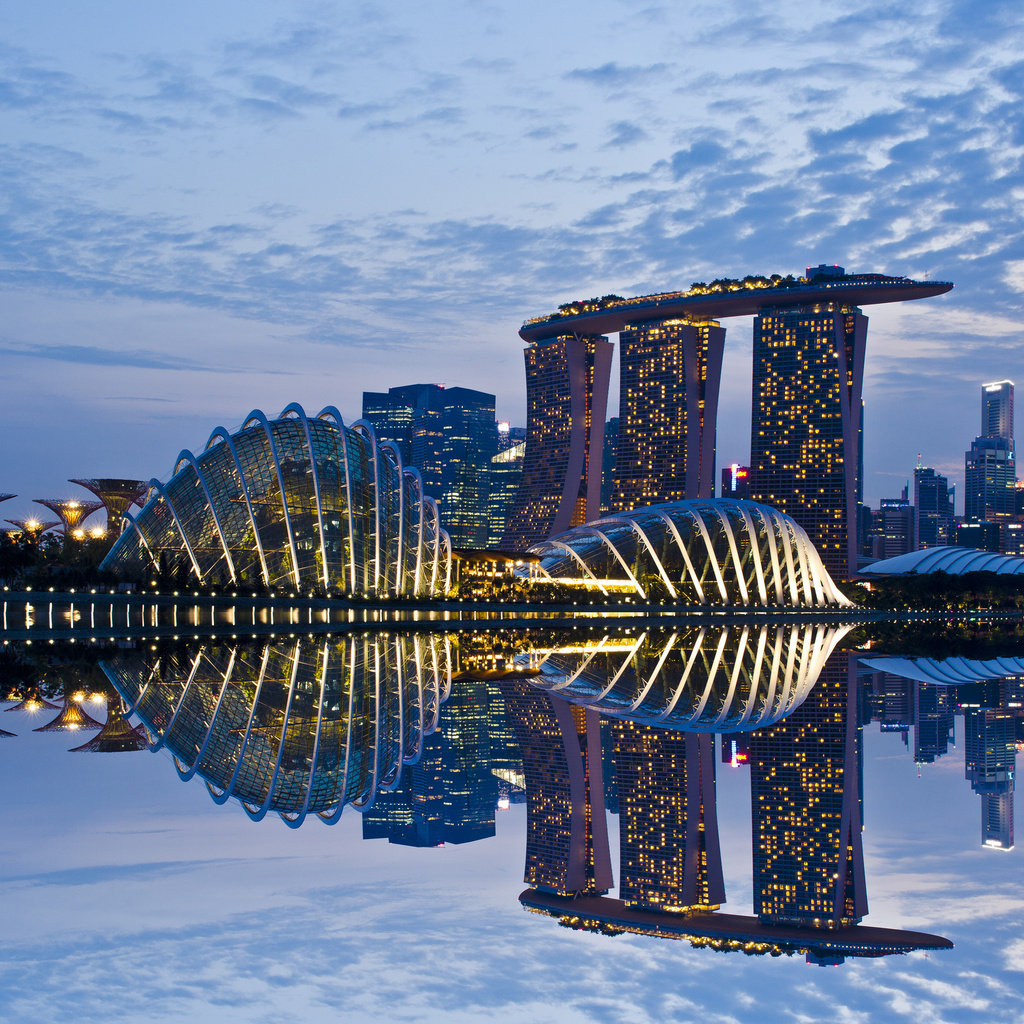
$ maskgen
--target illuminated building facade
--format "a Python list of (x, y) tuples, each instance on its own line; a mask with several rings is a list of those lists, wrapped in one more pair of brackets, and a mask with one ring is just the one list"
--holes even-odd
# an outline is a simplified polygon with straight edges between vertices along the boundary
[(626, 906), (675, 911), (711, 911), (726, 901), (718, 835), (714, 767), (714, 738), (711, 734), (683, 733), (622, 720), (611, 721), (619, 803), (620, 857), (619, 896)]
[(830, 657), (808, 699), (787, 718), (750, 736), (750, 751), (753, 833), (754, 911), (763, 922), (827, 928), (843, 927), (858, 923), (867, 913), (857, 770), (856, 661), (845, 652)]
[(598, 713), (582, 709), (520, 681), (502, 681), (499, 685), (522, 753), (527, 795), (527, 835), (525, 881), (531, 886), (562, 895), (593, 895), (607, 892), (613, 885), (603, 796), (602, 755)]
[(151, 498), (136, 518), (125, 512), (127, 526), (101, 566), (128, 579), (169, 568), (200, 580), (331, 590), (348, 594), (389, 595), (434, 595), (446, 592), (450, 582), (451, 546), (447, 533), (439, 526), (437, 504), (423, 492), (418, 472), (404, 468), (397, 447), (387, 442), (378, 445), (370, 425), (360, 421), (349, 428), (331, 406), (310, 419), (298, 404), (292, 404), (274, 422), (254, 410), (234, 435), (218, 426), (199, 457), (186, 450), (179, 455), (175, 474), (166, 485), (152, 479)]
[(539, 541), (599, 517), (604, 427), (613, 345), (603, 336), (569, 334), (540, 340), (525, 349), (527, 393), (527, 442), (522, 480), (510, 520), (500, 546), (520, 551)]
[(750, 500), (750, 466), (742, 466), (735, 463), (722, 469), (721, 474), (721, 484), (720, 497), (741, 500)]
[(616, 512), (672, 501), (713, 497), (717, 406), (726, 331), (714, 321), (695, 323), (684, 319), (629, 325), (620, 334), (620, 400), (616, 459), (610, 508)]
[(500, 451), (491, 459), (490, 476), (490, 490), (488, 500), (488, 530), (487, 547), (498, 548), (506, 531), (510, 513), (515, 503), (522, 477), (526, 446), (525, 441), (520, 441)]
[(965, 455), (965, 519), (970, 522), (991, 522), (1004, 523), (1014, 519), (1016, 512), (1016, 485), (1014, 439), (1014, 386), (1011, 381), (1005, 380), (981, 385), (981, 432)]
[(784, 511), (806, 531), (829, 573), (838, 580), (846, 579), (857, 570), (857, 468), (859, 463), (861, 398), (868, 320), (857, 307), (833, 302), (768, 311), (758, 314), (754, 321), (753, 389), (751, 439), (751, 499)]

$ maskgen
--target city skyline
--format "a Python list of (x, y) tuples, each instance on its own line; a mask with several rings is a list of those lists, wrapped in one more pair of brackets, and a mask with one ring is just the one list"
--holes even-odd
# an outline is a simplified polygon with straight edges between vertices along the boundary
[[(924, 310), (892, 309), (873, 314), (865, 389), (866, 501), (873, 506), (910, 475), (918, 453), (962, 492), (962, 440), (975, 416), (974, 386), (1019, 374), (1011, 355), (1021, 327), (1019, 160), (1015, 143), (1021, 28), (999, 8), (979, 18), (949, 0), (881, 20), (870, 5), (780, 4), (754, 32), (738, 8), (649, 10), (612, 0), (586, 9), (480, 10), (461, 18), (428, 6), (406, 18), (370, 6), (356, 19), (304, 4), (197, 7), (189, 16), (125, 11), (110, 3), (46, 22), (28, 7), (9, 5), (3, 15), (8, 213), (0, 274), (5, 378), (10, 516), (28, 516), (34, 496), (70, 497), (70, 477), (169, 478), (179, 443), (198, 444), (220, 417), (235, 427), (252, 407), (337, 405), (347, 420), (357, 418), (359, 393), (415, 379), (495, 393), (498, 418), (522, 425), (526, 407), (516, 326), (560, 302), (605, 293), (640, 294), (748, 271), (791, 273), (819, 262), (957, 281), (957, 292)], [(738, 324), (726, 343), (720, 411), (719, 465), (747, 461), (750, 339)], [(701, 40), (685, 64), (678, 59), (680, 40)]]

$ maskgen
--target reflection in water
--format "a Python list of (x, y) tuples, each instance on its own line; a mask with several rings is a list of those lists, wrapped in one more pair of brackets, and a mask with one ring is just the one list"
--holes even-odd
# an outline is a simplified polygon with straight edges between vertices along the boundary
[(125, 716), (126, 709), (119, 699), (108, 706), (107, 720), (98, 734), (79, 746), (72, 748), (70, 752), (115, 753), (134, 752), (149, 749), (149, 737), (143, 724), (133, 727)]
[(668, 728), (692, 731), (731, 732), (758, 729), (784, 718), (804, 701), (831, 652), (852, 627), (820, 623), (804, 625), (693, 627), (668, 634), (646, 632), (635, 638), (608, 638), (595, 642), (572, 643), (532, 650), (515, 658), (517, 667), (540, 674), (535, 683), (565, 699), (608, 715)]
[(101, 723), (89, 715), (82, 706), (82, 700), (72, 696), (65, 703), (63, 708), (57, 716), (45, 725), (35, 729), (36, 732), (66, 731), (76, 731), (80, 729), (102, 729)]
[(299, 641), (280, 646), (199, 649), (190, 659), (164, 658), (150, 665), (141, 653), (103, 665), (112, 683), (154, 736), (154, 747), (168, 747), (183, 780), (199, 773), (218, 803), (235, 796), (255, 821), (274, 810), (291, 825), (298, 826), (310, 812), (329, 822), (336, 820), (346, 802), (362, 809), (372, 803), (377, 793), (397, 787), (403, 764), (415, 763), (421, 755), (423, 738), (436, 728), (440, 706), (450, 690), (450, 654), (444, 637), (374, 635), (341, 640)]

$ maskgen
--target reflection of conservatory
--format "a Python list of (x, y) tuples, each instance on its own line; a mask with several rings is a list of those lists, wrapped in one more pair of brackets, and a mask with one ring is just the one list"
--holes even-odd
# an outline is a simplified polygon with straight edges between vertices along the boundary
[(785, 606), (820, 607), (851, 604), (832, 582), (808, 536), (792, 519), (774, 509), (747, 501), (721, 499), (675, 502), (611, 516), (570, 530), (532, 547), (529, 552), (540, 556), (539, 567), (530, 567), (536, 575), (572, 586), (598, 590), (603, 594), (628, 593), (650, 600), (696, 605)]
[(437, 506), (424, 492), (418, 471), (403, 468), (397, 448), (387, 441), (378, 445), (370, 425), (360, 420), (349, 428), (332, 406), (310, 419), (298, 404), (291, 404), (273, 422), (255, 410), (235, 435), (218, 426), (201, 455), (181, 452), (173, 478), (165, 485), (153, 479), (150, 501), (135, 518), (125, 513), (126, 528), (101, 567), (126, 577), (141, 576), (154, 570), (182, 568), (200, 581), (334, 590), (349, 594), (383, 595), (390, 594), (432, 595), (445, 593), (450, 581), (451, 551), (448, 536), (440, 527)]
[(167, 747), (183, 780), (199, 774), (218, 803), (235, 797), (254, 820), (274, 811), (295, 828), (311, 813), (332, 824), (346, 803), (364, 811), (378, 791), (394, 789), (400, 782), (402, 765), (419, 761), (423, 737), (435, 731), (440, 707), (451, 689), (450, 650), (443, 638), (378, 634), (324, 642), (300, 642), (263, 648), (206, 648), (185, 659), (166, 658), (149, 664), (141, 653), (124, 654), (102, 666), (114, 686), (152, 735), (154, 748)]
[(529, 682), (569, 701), (611, 716), (661, 728), (707, 732), (749, 731), (771, 725), (790, 714), (809, 694), (830, 654), (852, 626), (789, 624), (772, 626), (692, 627), (667, 634), (646, 632), (637, 637), (611, 637), (535, 650), (516, 656), (516, 668), (531, 675)]

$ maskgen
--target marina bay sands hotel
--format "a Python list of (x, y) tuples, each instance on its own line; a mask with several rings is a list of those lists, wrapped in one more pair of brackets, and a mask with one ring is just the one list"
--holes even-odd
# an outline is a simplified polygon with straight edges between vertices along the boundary
[(577, 525), (601, 518), (601, 468), (613, 345), (606, 335), (620, 334), (620, 403), (618, 443), (610, 506), (612, 514), (662, 502), (713, 497), (716, 425), (725, 336), (720, 319), (754, 315), (750, 498), (785, 512), (804, 528), (834, 579), (845, 579), (856, 570), (857, 505), (861, 481), (861, 400), (868, 320), (860, 306), (930, 297), (950, 291), (952, 284), (873, 274), (847, 275), (840, 266), (808, 267), (805, 278), (757, 277), (694, 286), (691, 290), (626, 299), (616, 296), (564, 305), (554, 314), (528, 320), (518, 332), (526, 343), (527, 441), (523, 477), (502, 545), (518, 551)]

